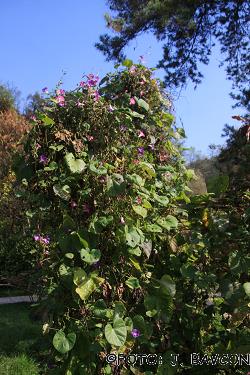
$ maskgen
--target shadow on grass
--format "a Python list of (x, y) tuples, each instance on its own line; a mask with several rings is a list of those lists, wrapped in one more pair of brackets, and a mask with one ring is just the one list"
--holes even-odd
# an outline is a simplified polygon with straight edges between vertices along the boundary
[(30, 317), (31, 309), (29, 304), (23, 303), (16, 304), (0, 305), (0, 375), (38, 375), (39, 373), (38, 365), (36, 363), (43, 349), (44, 344), (43, 341), (41, 323), (33, 321)]

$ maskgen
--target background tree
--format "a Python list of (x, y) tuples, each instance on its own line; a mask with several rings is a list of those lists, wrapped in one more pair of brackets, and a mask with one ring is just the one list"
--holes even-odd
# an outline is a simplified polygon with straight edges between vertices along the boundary
[(19, 104), (20, 94), (21, 94), (19, 90), (17, 88), (13, 87), (12, 87), (8, 84), (0, 84), (0, 112), (4, 112), (10, 110), (10, 109), (14, 109), (18, 110)]
[(104, 35), (100, 36), (100, 42), (96, 44), (97, 48), (103, 52), (108, 60), (121, 60), (125, 58), (123, 51), (125, 46), (137, 36), (143, 32), (152, 31), (158, 41), (164, 42), (163, 47), (163, 56), (157, 67), (165, 69), (165, 84), (171, 88), (185, 85), (189, 78), (196, 85), (200, 83), (203, 76), (200, 70), (200, 63), (208, 64), (212, 49), (216, 42), (220, 43), (222, 58), (221, 65), (225, 65), (228, 79), (232, 81), (233, 90), (232, 97), (237, 100), (236, 104), (249, 108), (250, 91), (248, 86), (250, 69), (249, 28), (250, 3), (246, 0), (237, 0), (227, 1), (215, 0), (209, 1), (196, 0), (107, 0), (114, 17), (107, 15), (107, 26), (117, 33), (117, 36)]
[(34, 93), (36, 94), (32, 94), (28, 95), (26, 105), (24, 109), (24, 114), (26, 118), (30, 118), (33, 114), (34, 116), (37, 111), (41, 111), (43, 109), (44, 101), (44, 100), (41, 95), (37, 92)]

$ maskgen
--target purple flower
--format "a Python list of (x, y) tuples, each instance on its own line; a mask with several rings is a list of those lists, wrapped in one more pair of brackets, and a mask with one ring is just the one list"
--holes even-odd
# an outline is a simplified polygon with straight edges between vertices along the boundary
[(33, 239), (36, 241), (40, 241), (41, 237), (39, 234), (37, 234), (33, 236)]
[(94, 93), (94, 100), (97, 101), (100, 99), (100, 95), (98, 91), (96, 90)]
[(48, 94), (49, 93), (48, 88), (49, 87), (44, 87), (42, 90), (42, 92)]
[(50, 243), (50, 237), (48, 236), (44, 237), (41, 237), (40, 241), (44, 244), (47, 245)]
[(46, 164), (48, 163), (48, 157), (47, 159), (46, 155), (43, 154), (41, 155), (40, 156), (39, 162), (45, 165)]
[(139, 330), (135, 328), (136, 329), (134, 329), (131, 331), (131, 335), (135, 338), (139, 337), (140, 335), (140, 331)]
[(144, 148), (142, 147), (138, 147), (138, 149), (137, 149), (139, 154), (142, 155), (144, 154)]
[(83, 206), (83, 212), (88, 213), (92, 212), (91, 211), (91, 208), (90, 207), (86, 202)]
[(96, 261), (98, 262), (95, 262), (91, 265), (95, 268), (99, 268), (100, 266), (100, 261)]
[(126, 131), (127, 129), (128, 128), (124, 125), (121, 125), (120, 128), (121, 131)]
[(94, 75), (95, 74), (90, 74), (88, 75), (87, 76), (87, 86), (90, 87), (96, 86), (99, 80), (99, 77)]
[(108, 111), (111, 112), (115, 111), (113, 110), (115, 109), (111, 106), (113, 105), (109, 105)]
[(77, 207), (77, 203), (75, 201), (71, 201), (70, 204), (71, 208), (73, 208)]
[(149, 144), (149, 148), (152, 150), (154, 150), (155, 147), (154, 144)]

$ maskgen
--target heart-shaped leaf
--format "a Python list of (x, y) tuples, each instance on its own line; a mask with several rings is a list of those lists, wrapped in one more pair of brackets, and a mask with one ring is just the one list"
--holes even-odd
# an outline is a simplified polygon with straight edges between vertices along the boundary
[(119, 347), (123, 346), (126, 340), (127, 336), (127, 328), (124, 321), (122, 321), (124, 320), (119, 318), (114, 321), (113, 326), (111, 324), (107, 324), (105, 327), (105, 337), (109, 344)]
[(67, 153), (64, 158), (69, 169), (72, 173), (80, 174), (81, 173), (85, 170), (86, 166), (86, 163), (81, 159), (75, 159), (74, 155), (71, 153)]
[(178, 227), (178, 221), (175, 217), (171, 215), (167, 215), (167, 217), (165, 218), (160, 218), (156, 220), (157, 224), (158, 224), (162, 227), (168, 230), (175, 229)]
[(86, 263), (91, 264), (95, 263), (100, 260), (101, 254), (101, 253), (99, 249), (93, 249), (89, 250), (85, 249), (81, 249), (80, 253), (82, 260), (84, 260)]
[(125, 281), (126, 285), (131, 289), (135, 289), (140, 288), (139, 280), (137, 278), (133, 277), (129, 277), (129, 279)]
[(72, 332), (67, 335), (61, 330), (59, 330), (54, 336), (53, 340), (53, 344), (56, 350), (62, 354), (64, 354), (71, 350), (74, 346), (76, 339), (76, 334)]
[(56, 195), (57, 195), (62, 199), (68, 201), (70, 199), (70, 195), (71, 191), (70, 187), (67, 185), (62, 186), (58, 184), (57, 184), (53, 186), (53, 190)]
[(144, 219), (147, 215), (147, 211), (144, 207), (137, 205), (132, 205), (133, 210), (139, 215), (143, 217)]

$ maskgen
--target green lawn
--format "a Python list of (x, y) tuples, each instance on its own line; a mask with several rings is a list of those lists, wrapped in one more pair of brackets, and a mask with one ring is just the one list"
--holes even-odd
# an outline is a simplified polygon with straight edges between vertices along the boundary
[(32, 358), (37, 349), (37, 341), (41, 335), (41, 324), (30, 319), (30, 304), (16, 304), (0, 305), (0, 375), (38, 375), (39, 373), (38, 366)]

